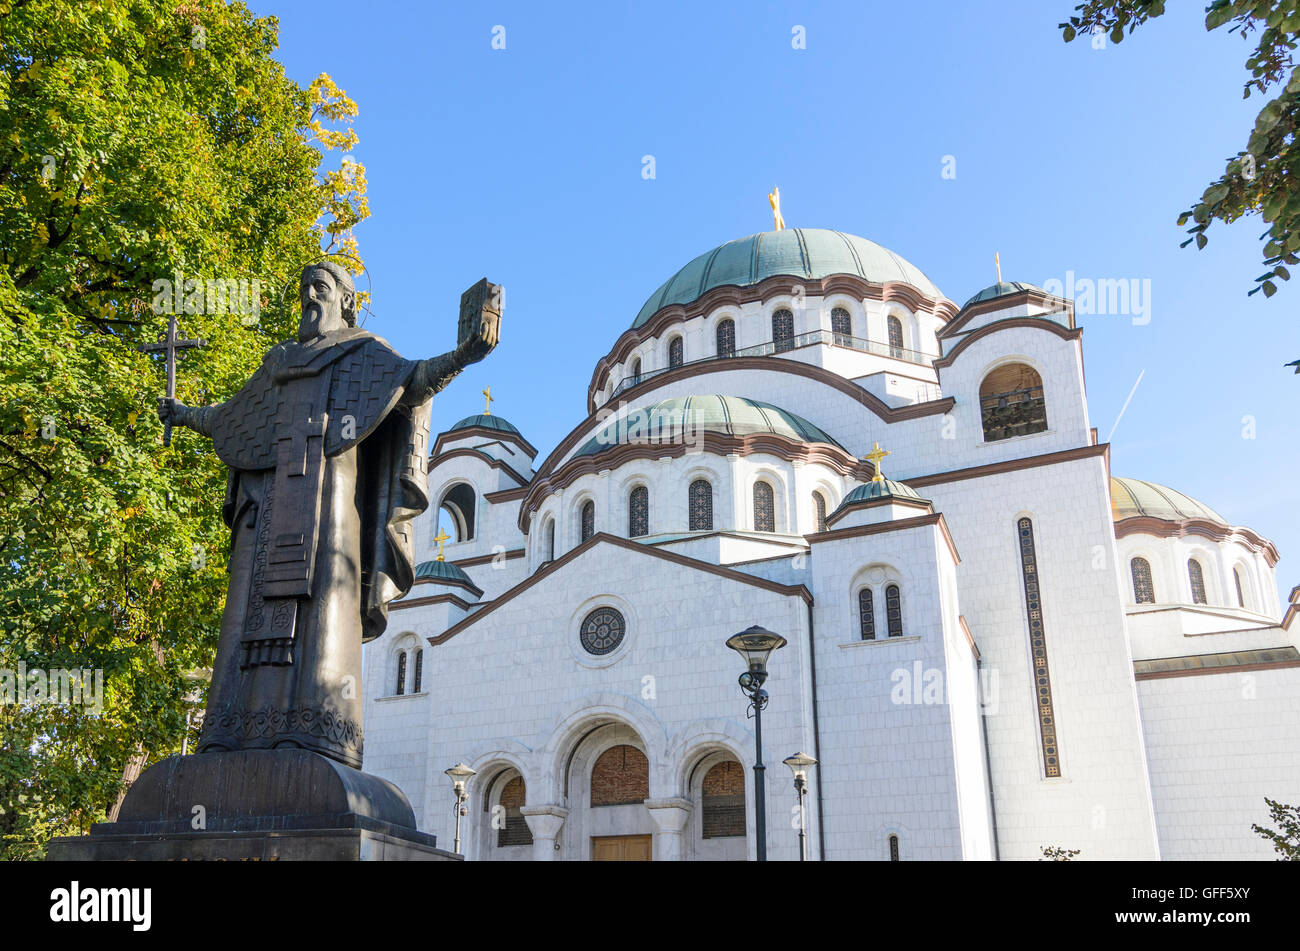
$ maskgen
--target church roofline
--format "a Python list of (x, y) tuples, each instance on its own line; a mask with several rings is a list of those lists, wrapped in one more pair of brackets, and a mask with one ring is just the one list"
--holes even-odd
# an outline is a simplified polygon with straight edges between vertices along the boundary
[(1073, 302), (1037, 288), (964, 305), (956, 316), (937, 332), (937, 336), (941, 339), (957, 335), (970, 320), (979, 315), (998, 311), (1022, 305), (1051, 306), (1059, 305), (1066, 310), (1069, 316), (1070, 330), (1075, 328)]
[(446, 460), (461, 457), (469, 457), (477, 459), (485, 463), (492, 468), (498, 469), (504, 472), (522, 487), (526, 487), (530, 484), (528, 479), (518, 473), (505, 462), (494, 458), (480, 450), (468, 447), (458, 447), (431, 457), (428, 472), (432, 473), (436, 467)]
[(479, 436), (502, 442), (509, 440), (515, 442), (524, 448), (530, 459), (536, 457), (538, 452), (521, 434), (514, 430), (494, 429), (481, 426), (471, 426), (459, 429), (455, 428), (441, 432), (436, 437), (431, 456), (437, 456), (444, 442), (456, 440), (468, 437)]
[(867, 536), (895, 531), (901, 531), (933, 525), (938, 525), (955, 563), (960, 564), (961, 559), (942, 513), (933, 513), (910, 518), (839, 529), (832, 529), (806, 536), (810, 544), (830, 542), (856, 537)]
[(453, 625), (440, 634), (428, 637), (428, 642), (432, 647), (442, 644), (578, 558), (599, 544), (607, 544), (735, 581), (785, 596), (800, 598), (810, 605), (813, 600), (812, 592), (804, 585), (787, 585), (761, 578), (739, 571), (602, 532), (597, 532), (582, 544), (549, 563), (472, 614)]

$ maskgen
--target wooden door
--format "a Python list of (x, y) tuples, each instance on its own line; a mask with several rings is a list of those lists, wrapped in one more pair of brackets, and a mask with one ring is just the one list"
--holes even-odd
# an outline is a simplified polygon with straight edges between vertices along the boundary
[(652, 835), (631, 835), (629, 836), (610, 836), (592, 837), (592, 861), (650, 861), (652, 857)]

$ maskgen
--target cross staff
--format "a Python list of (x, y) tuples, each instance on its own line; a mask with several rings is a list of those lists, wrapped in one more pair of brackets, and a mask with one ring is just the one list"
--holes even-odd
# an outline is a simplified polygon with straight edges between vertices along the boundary
[[(206, 345), (206, 341), (201, 339), (178, 339), (176, 318), (174, 313), (169, 316), (169, 324), (166, 334), (160, 335), (157, 343), (143, 345), (138, 348), (143, 352), (150, 353), (162, 352), (166, 354), (166, 370), (167, 376), (166, 395), (169, 400), (175, 400), (175, 371), (177, 350), (202, 347)], [(170, 412), (164, 424), (164, 446), (168, 447), (170, 443), (172, 424)]]

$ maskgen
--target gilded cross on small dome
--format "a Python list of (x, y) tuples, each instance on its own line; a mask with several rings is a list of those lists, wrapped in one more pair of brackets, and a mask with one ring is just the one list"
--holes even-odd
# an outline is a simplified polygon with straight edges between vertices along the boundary
[(452, 537), (448, 535), (441, 528), (439, 534), (432, 539), (438, 543), (438, 553), (436, 557), (436, 561), (444, 561), (443, 544)]
[(490, 392), (490, 386), (481, 391), (485, 398), (485, 410), (484, 415), (491, 415), (490, 405), (494, 400)]
[(779, 188), (775, 187), (768, 195), (769, 203), (771, 206), (774, 219), (774, 230), (778, 231), (785, 229), (785, 222), (780, 209), (780, 199)]
[(881, 472), (880, 463), (881, 459), (892, 453), (882, 449), (877, 442), (874, 442), (872, 451), (866, 454), (863, 458), (871, 461), (874, 471), (872, 482), (883, 482), (884, 478)]

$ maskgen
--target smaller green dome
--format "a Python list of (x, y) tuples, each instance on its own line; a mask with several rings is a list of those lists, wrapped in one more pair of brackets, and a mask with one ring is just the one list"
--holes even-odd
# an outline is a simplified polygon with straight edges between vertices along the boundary
[(453, 431), (477, 427), (520, 435), (519, 430), (512, 424), (500, 416), (489, 414), (476, 414), (464, 418), (451, 427), (449, 431)]
[(904, 483), (888, 479), (884, 479), (880, 481), (872, 481), (856, 486), (844, 499), (838, 508), (843, 508), (851, 504), (885, 498), (900, 498), (928, 503), (929, 500), (924, 499), (913, 489)]
[(435, 559), (421, 563), (415, 567), (415, 580), (429, 580), (468, 585), (478, 591), (478, 588), (466, 572), (455, 564), (444, 560), (440, 561)]
[(965, 302), (963, 309), (977, 303), (1027, 291), (1036, 291), (1042, 293), (1047, 293), (1042, 288), (1028, 283), (1018, 282), (1000, 282), (983, 289)]

